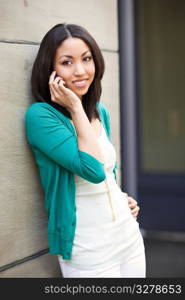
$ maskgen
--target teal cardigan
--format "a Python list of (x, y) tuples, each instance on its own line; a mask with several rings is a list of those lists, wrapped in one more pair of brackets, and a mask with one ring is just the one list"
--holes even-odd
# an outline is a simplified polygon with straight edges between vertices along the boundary
[[(74, 127), (68, 118), (63, 114), (47, 103), (43, 102), (38, 102), (31, 105), (27, 110), (25, 116), (25, 125), (27, 140), (31, 147), (39, 170), (41, 181), (44, 192), (44, 206), (46, 210), (48, 218), (48, 234), (49, 252), (52, 254), (58, 254), (62, 255), (63, 259), (67, 260), (71, 258), (72, 249), (75, 232), (76, 222), (75, 187), (74, 173), (86, 180), (95, 184), (102, 182), (105, 178), (104, 165), (99, 161), (88, 153), (78, 150), (78, 146), (76, 132)], [(108, 137), (111, 141), (110, 132), (110, 124), (108, 111), (102, 103), (98, 101), (97, 106), (100, 116), (101, 122), (105, 129)], [(116, 166), (115, 164), (114, 173), (116, 179)]]

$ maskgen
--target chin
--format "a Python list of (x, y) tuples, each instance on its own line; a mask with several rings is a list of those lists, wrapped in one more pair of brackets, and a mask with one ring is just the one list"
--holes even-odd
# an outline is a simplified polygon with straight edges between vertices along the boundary
[(74, 91), (79, 98), (83, 98), (81, 97), (83, 96), (88, 92), (88, 88), (87, 90), (79, 92)]

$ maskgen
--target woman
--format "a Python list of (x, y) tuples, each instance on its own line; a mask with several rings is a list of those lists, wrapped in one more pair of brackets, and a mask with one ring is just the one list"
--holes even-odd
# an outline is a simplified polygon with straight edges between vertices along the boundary
[(50, 253), (58, 255), (62, 273), (64, 277), (145, 277), (145, 258), (143, 241), (136, 218), (139, 210), (137, 203), (133, 198), (122, 192), (116, 182), (116, 153), (111, 141), (109, 115), (104, 105), (99, 101), (101, 93), (101, 81), (104, 71), (104, 61), (100, 50), (94, 38), (83, 27), (72, 24), (58, 24), (48, 31), (41, 43), (32, 71), (32, 93), (37, 102), (29, 107), (26, 114), (26, 130), (27, 138), (35, 157), (39, 170), (42, 184), (45, 194), (45, 206), (48, 216), (48, 237)]

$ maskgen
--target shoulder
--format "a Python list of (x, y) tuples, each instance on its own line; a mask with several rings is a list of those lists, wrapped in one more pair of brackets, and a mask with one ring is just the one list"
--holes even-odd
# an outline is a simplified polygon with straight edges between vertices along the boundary
[(37, 120), (44, 119), (45, 121), (53, 119), (62, 121), (67, 122), (67, 117), (66, 117), (60, 112), (49, 104), (45, 102), (35, 102), (28, 107), (25, 113), (25, 121), (32, 121), (32, 122)]
[(65, 130), (70, 130), (72, 131), (74, 129), (71, 129), (72, 125), (67, 117), (65, 116), (59, 111), (53, 107), (49, 104), (44, 102), (36, 102), (29, 106), (26, 111), (24, 117), (25, 127), (27, 134), (33, 134), (40, 130), (49, 131), (53, 130), (53, 131), (60, 127), (61, 128), (63, 128), (63, 132)]
[(33, 116), (35, 115), (46, 114), (52, 111), (52, 107), (48, 103), (42, 102), (38, 102), (31, 104), (27, 109), (25, 115), (26, 118), (30, 116), (34, 117)]

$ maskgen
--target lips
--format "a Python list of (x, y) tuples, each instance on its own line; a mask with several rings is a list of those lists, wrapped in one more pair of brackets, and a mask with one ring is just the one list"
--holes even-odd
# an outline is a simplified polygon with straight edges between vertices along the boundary
[(86, 85), (87, 81), (87, 79), (85, 79), (81, 80), (83, 79), (79, 80), (73, 81), (73, 84), (77, 87), (84, 87)]

